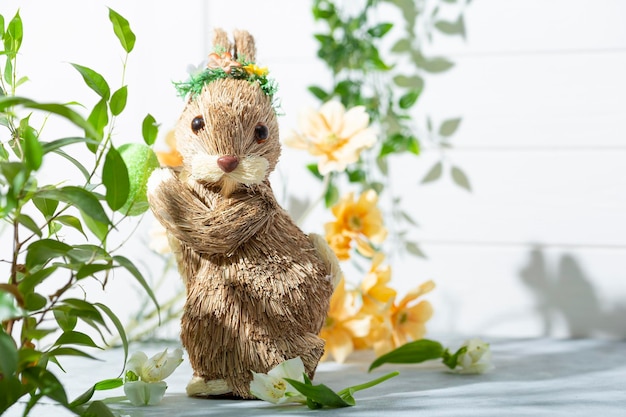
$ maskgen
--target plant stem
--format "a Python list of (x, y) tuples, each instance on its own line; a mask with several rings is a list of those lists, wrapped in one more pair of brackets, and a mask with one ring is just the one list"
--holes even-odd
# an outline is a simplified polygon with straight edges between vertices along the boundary
[(394, 371), (371, 381), (361, 384), (345, 388), (337, 393), (338, 395), (343, 397), (344, 395), (353, 393), (354, 392), (370, 388), (381, 383), (398, 375), (399, 375), (399, 371)]

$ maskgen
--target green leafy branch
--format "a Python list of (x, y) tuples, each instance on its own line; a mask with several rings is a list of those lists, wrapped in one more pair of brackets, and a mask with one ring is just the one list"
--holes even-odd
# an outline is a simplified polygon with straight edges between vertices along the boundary
[[(0, 33), (4, 49), (0, 54), (5, 60), (0, 77), (0, 124), (8, 130), (10, 138), (0, 140), (0, 220), (9, 226), (12, 244), (12, 253), (2, 261), (9, 264), (8, 279), (0, 284), (0, 414), (24, 397), (28, 396), (23, 415), (27, 415), (42, 397), (47, 397), (79, 415), (112, 416), (105, 405), (97, 401), (85, 406), (95, 390), (106, 389), (114, 382), (100, 381), (78, 399), (70, 403), (62, 384), (48, 368), (51, 363), (63, 370), (61, 359), (68, 356), (96, 359), (83, 348), (102, 348), (87, 332), (77, 330), (80, 322), (101, 337), (102, 345), (107, 345), (105, 334), (118, 334), (124, 351), (124, 364), (128, 355), (128, 340), (122, 323), (108, 305), (89, 301), (86, 292), (81, 299), (70, 295), (88, 280), (95, 280), (105, 287), (110, 273), (119, 268), (126, 270), (140, 285), (158, 308), (157, 300), (142, 274), (130, 259), (108, 248), (109, 237), (128, 216), (140, 215), (146, 210), (145, 189), (148, 175), (159, 164), (151, 148), (159, 130), (152, 115), (147, 115), (142, 124), (143, 144), (125, 144), (116, 148), (112, 142), (115, 120), (126, 108), (128, 90), (124, 80), (128, 57), (134, 46), (135, 37), (127, 20), (110, 8), (109, 17), (115, 34), (126, 54), (123, 64), (121, 87), (113, 92), (105, 78), (93, 69), (77, 64), (71, 65), (81, 76), (86, 86), (97, 94), (98, 100), (86, 118), (71, 108), (74, 104), (44, 103), (16, 95), (16, 89), (29, 78), (17, 76), (17, 59), (23, 36), (22, 21), (18, 11), (5, 28), (4, 16), (0, 16)], [(68, 178), (60, 184), (40, 184), (44, 176), (42, 168), (52, 156), (59, 156), (68, 161), (83, 174), (82, 183)], [(43, 126), (49, 117), (57, 117), (68, 121), (85, 135), (63, 137), (49, 141), (43, 141)], [(83, 143), (94, 157), (92, 166), (74, 156), (72, 146)], [(85, 243), (72, 243), (70, 239), (74, 234), (60, 235), (64, 228), (84, 239)], [(33, 116), (43, 112), (44, 122), (38, 130), (34, 125)], [(46, 296), (42, 292), (51, 285), (58, 285), (53, 293)], [(25, 110), (30, 112), (24, 118), (19, 115)]]

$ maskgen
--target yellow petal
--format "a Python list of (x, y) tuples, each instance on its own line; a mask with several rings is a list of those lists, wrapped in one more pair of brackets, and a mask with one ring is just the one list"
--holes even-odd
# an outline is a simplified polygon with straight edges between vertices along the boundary
[(326, 120), (329, 132), (335, 133), (338, 137), (343, 127), (344, 119), (345, 107), (339, 101), (333, 100), (328, 102), (321, 106), (320, 111), (321, 116)]
[(343, 117), (343, 128), (339, 133), (341, 137), (346, 138), (350, 138), (359, 132), (365, 129), (369, 124), (370, 118), (366, 111), (364, 106), (357, 106), (348, 110)]
[(348, 356), (353, 352), (354, 348), (351, 335), (346, 331), (342, 329), (337, 329), (336, 331), (325, 335), (326, 339), (322, 334), (321, 337), (326, 340), (326, 348), (331, 354), (336, 362), (343, 363)]
[(405, 296), (400, 302), (397, 309), (401, 309), (409, 303), (419, 297), (431, 291), (435, 288), (434, 281), (430, 280), (411, 290)]

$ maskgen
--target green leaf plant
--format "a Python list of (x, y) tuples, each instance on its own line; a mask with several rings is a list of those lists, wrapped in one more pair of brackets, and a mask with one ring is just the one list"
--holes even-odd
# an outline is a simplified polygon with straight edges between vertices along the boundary
[[(417, 224), (413, 219), (413, 213), (402, 206), (402, 190), (394, 190), (389, 179), (390, 169), (400, 155), (417, 157), (423, 149), (434, 150), (440, 157), (423, 179), (415, 178), (416, 185), (430, 183), (442, 178), (444, 172), (449, 174), (454, 184), (466, 190), (471, 191), (469, 179), (459, 166), (451, 164), (447, 150), (452, 147), (451, 140), (461, 125), (461, 117), (444, 118), (438, 129), (432, 126), (431, 117), (417, 107), (429, 76), (446, 72), (455, 66), (447, 57), (426, 55), (425, 49), (439, 37), (457, 37), (464, 41), (466, 34), (463, 12), (471, 0), (432, 0), (422, 1), (400, 0), (366, 0), (358, 5), (350, 3), (349, 13), (341, 9), (341, 3), (331, 0), (313, 0), (312, 14), (322, 29), (315, 36), (318, 46), (317, 55), (326, 65), (332, 76), (330, 85), (310, 85), (309, 92), (322, 103), (337, 99), (348, 109), (363, 105), (378, 133), (378, 145), (362, 151), (358, 160), (342, 172), (331, 172), (324, 176), (306, 166), (323, 183), (322, 199), (328, 208), (336, 203), (345, 187), (364, 191), (372, 188), (380, 195), (385, 194), (390, 206), (390, 233), (401, 252), (424, 257), (416, 242), (408, 241), (406, 232)], [(382, 21), (380, 16), (390, 15), (390, 8), (398, 17), (394, 23)], [(411, 172), (402, 173), (411, 177)], [(443, 16), (457, 16), (452, 19)]]
[[(156, 298), (141, 273), (129, 258), (118, 254), (122, 245), (112, 248), (111, 236), (130, 215), (140, 215), (148, 209), (145, 200), (145, 184), (154, 164), (144, 162), (157, 160), (151, 147), (157, 134), (158, 124), (149, 114), (143, 122), (143, 138), (138, 138), (133, 155), (140, 155), (142, 161), (136, 161), (120, 146), (113, 143), (112, 135), (117, 117), (125, 111), (128, 90), (124, 80), (128, 56), (135, 44), (135, 37), (127, 20), (109, 8), (109, 17), (113, 30), (125, 53), (120, 86), (113, 90), (107, 80), (95, 70), (79, 64), (68, 66), (70, 72), (78, 71), (86, 87), (96, 93), (96, 102), (86, 116), (74, 110), (75, 104), (44, 103), (15, 94), (20, 85), (28, 81), (27, 77), (18, 77), (16, 70), (23, 34), (23, 26), (19, 11), (9, 20), (0, 15), (0, 33), (3, 49), (0, 55), (0, 126), (5, 133), (0, 135), (0, 214), (2, 241), (11, 242), (11, 251), (0, 255), (4, 268), (0, 282), (0, 414), (19, 403), (24, 405), (23, 415), (27, 415), (42, 398), (46, 397), (78, 415), (105, 416), (113, 415), (103, 402), (90, 401), (94, 391), (119, 387), (124, 364), (117, 378), (96, 382), (79, 398), (71, 400), (53, 371), (62, 370), (63, 357), (97, 358), (84, 349), (101, 349), (106, 343), (106, 335), (119, 339), (123, 348), (125, 365), (128, 352), (128, 342), (123, 325), (110, 307), (90, 300), (88, 291), (75, 291), (88, 281), (94, 281), (104, 289), (113, 270), (124, 270), (139, 283), (156, 306)], [(63, 119), (85, 134), (47, 139), (43, 127), (49, 118)], [(83, 175), (70, 170), (67, 178), (57, 183), (47, 183), (45, 171), (60, 155)], [(77, 156), (77, 145), (86, 146), (88, 156)]]

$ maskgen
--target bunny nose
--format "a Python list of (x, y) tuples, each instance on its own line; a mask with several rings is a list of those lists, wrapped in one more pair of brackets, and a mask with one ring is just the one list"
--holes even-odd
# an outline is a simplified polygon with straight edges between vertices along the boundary
[(228, 156), (223, 156), (219, 158), (218, 157), (217, 163), (221, 170), (225, 172), (225, 173), (229, 173), (233, 171), (238, 167), (239, 161), (237, 157), (236, 156), (226, 155)]

